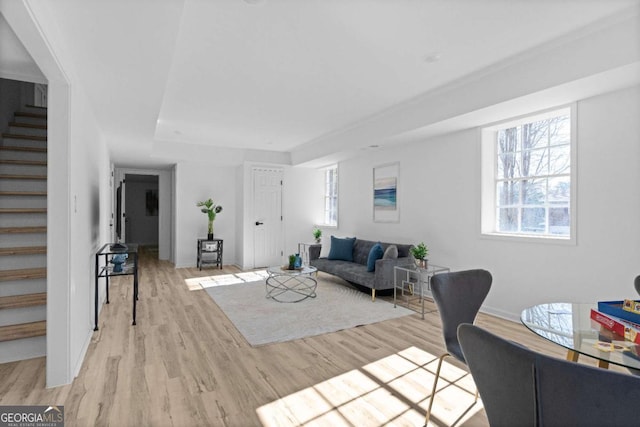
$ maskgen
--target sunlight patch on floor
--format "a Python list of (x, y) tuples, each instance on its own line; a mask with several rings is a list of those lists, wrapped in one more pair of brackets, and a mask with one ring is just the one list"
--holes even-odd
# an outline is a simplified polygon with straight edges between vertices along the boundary
[(226, 275), (213, 276), (200, 281), (200, 285), (204, 288), (219, 286), (224, 286), (236, 284), (245, 282), (244, 280), (238, 277), (234, 274), (224, 274)]
[[(416, 347), (411, 347), (404, 350), (289, 395), (258, 408), (256, 411), (264, 427), (292, 426), (422, 426), (438, 362), (438, 357)], [(476, 387), (470, 375), (465, 371), (445, 361), (443, 364), (430, 425), (451, 425), (458, 419), (457, 425), (461, 425), (483, 408), (480, 401), (469, 409), (474, 400)]]
[(250, 282), (263, 280), (267, 278), (268, 274), (266, 270), (259, 270), (255, 271), (251, 271), (247, 272), (237, 273), (236, 276), (240, 278), (246, 282)]
[(266, 270), (254, 270), (256, 271), (251, 271), (232, 274), (224, 274), (211, 276), (207, 276), (185, 279), (185, 282), (189, 290), (201, 290), (205, 288), (217, 286), (223, 286), (249, 282), (253, 282), (263, 280), (267, 278), (268, 274)]
[(208, 277), (196, 277), (198, 278), (193, 278), (185, 279), (185, 283), (190, 291), (198, 290), (202, 290), (203, 289), (200, 283), (203, 279), (204, 280), (208, 279)]

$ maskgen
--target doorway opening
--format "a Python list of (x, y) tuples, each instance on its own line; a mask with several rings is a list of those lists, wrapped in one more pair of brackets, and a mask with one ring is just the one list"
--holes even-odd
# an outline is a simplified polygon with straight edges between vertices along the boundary
[(124, 224), (124, 234), (128, 242), (135, 243), (157, 252), (159, 241), (159, 179), (157, 175), (125, 174), (126, 187), (125, 198), (126, 214)]
[(122, 169), (115, 167), (113, 173), (114, 180), (113, 185), (114, 192), (112, 209), (114, 221), (113, 237), (115, 241), (123, 243), (136, 243), (161, 260), (168, 260), (172, 262), (172, 231), (173, 175), (171, 170)]

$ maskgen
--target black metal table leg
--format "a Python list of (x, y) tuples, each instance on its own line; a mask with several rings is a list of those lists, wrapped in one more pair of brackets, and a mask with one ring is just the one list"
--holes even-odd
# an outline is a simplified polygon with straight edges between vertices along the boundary
[(134, 261), (134, 284), (133, 307), (133, 321), (132, 325), (136, 325), (136, 312), (138, 296), (138, 256), (137, 252), (134, 256), (135, 260)]
[(94, 331), (98, 330), (98, 313), (99, 295), (98, 297), (99, 291), (99, 270), (98, 272), (99, 266), (99, 257), (100, 256), (96, 255), (95, 260), (95, 297), (94, 312), (95, 324)]

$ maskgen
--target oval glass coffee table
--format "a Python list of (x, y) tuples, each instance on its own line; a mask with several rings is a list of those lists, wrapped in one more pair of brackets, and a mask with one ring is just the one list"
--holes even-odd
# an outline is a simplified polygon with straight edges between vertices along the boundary
[(270, 298), (276, 301), (289, 303), (302, 301), (308, 298), (316, 298), (317, 281), (315, 275), (317, 272), (317, 268), (310, 266), (303, 266), (301, 269), (289, 270), (281, 266), (275, 266), (267, 268), (268, 276), (265, 282), (266, 284), (266, 298)]

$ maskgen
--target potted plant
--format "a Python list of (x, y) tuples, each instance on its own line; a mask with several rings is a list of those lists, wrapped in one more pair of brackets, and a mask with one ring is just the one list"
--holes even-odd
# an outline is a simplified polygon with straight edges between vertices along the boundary
[(426, 258), (428, 254), (428, 249), (424, 243), (420, 242), (419, 244), (410, 248), (410, 252), (415, 259), (418, 266), (423, 268), (427, 268), (427, 260)]
[(297, 258), (295, 254), (292, 254), (288, 256), (289, 262), (288, 269), (290, 270), (294, 270), (296, 264)]
[(202, 212), (208, 215), (208, 240), (213, 240), (213, 223), (216, 217), (216, 215), (222, 211), (222, 206), (214, 204), (211, 198), (207, 199), (208, 200), (198, 202), (196, 206), (201, 208), (201, 212)]
[(322, 231), (320, 228), (316, 227), (315, 226), (312, 233), (317, 244), (321, 242)]

